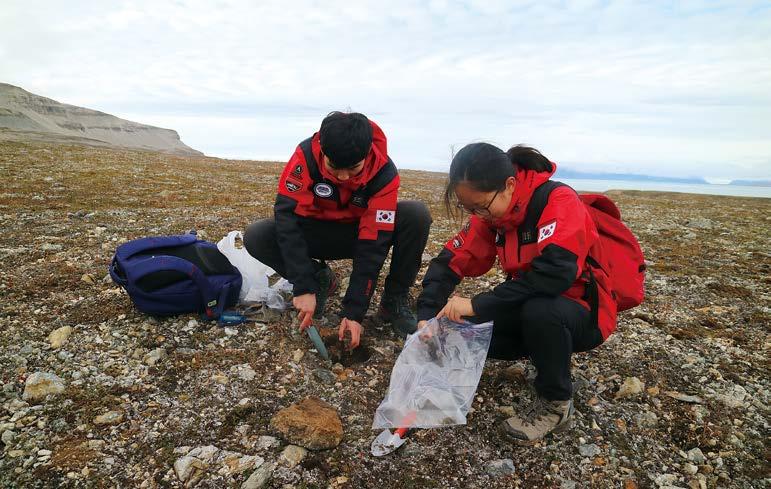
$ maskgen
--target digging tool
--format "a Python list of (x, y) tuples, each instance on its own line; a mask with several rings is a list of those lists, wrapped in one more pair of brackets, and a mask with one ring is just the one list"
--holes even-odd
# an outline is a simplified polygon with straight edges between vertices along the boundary
[(316, 327), (311, 325), (307, 328), (307, 332), (309, 337), (314, 345), (320, 356), (326, 360), (329, 360), (330, 358), (329, 354), (321, 337)]
[(402, 427), (398, 428), (392, 433), (387, 429), (381, 432), (373, 441), (371, 445), (371, 452), (373, 456), (379, 457), (387, 455), (394, 452), (405, 443), (407, 434), (410, 430), (410, 426), (415, 420), (417, 415), (414, 410), (406, 414), (402, 422)]

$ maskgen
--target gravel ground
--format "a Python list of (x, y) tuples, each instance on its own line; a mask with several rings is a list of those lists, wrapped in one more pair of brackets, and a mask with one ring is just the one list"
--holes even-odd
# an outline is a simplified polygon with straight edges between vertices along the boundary
[[(391, 368), (403, 343), (387, 328), (368, 315), (364, 348), (356, 358), (344, 356), (334, 364), (319, 358), (306, 338), (295, 333), (290, 313), (270, 315), (260, 322), (224, 329), (191, 315), (157, 320), (137, 312), (105, 273), (107, 264), (118, 244), (141, 236), (182, 233), (195, 228), (202, 238), (215, 242), (232, 229), (243, 229), (254, 219), (271, 215), (279, 164), (45, 144), (0, 142), (0, 297), (0, 384), (0, 484), (4, 487), (237, 487), (501, 487), (769, 487), (769, 324), (771, 200), (627, 191), (609, 193), (640, 240), (649, 261), (646, 303), (620, 316), (619, 330), (599, 349), (574, 356), (574, 378), (582, 386), (576, 397), (577, 418), (573, 429), (527, 449), (512, 445), (498, 435), (497, 424), (532, 398), (526, 379), (534, 373), (527, 362), (487, 362), (467, 426), (417, 431), (397, 454), (377, 459), (369, 454), (372, 415), (387, 389)], [(341, 444), (331, 450), (307, 451), (286, 443), (269, 423), (278, 411), (311, 396), (321, 398), (337, 410), (345, 432)], [(434, 218), (426, 262), (460, 226), (445, 216), (438, 202), (445, 176), (404, 170), (401, 198), (421, 199), (430, 205)], [(494, 270), (479, 280), (463, 282), (459, 291), (470, 295), (503, 279)], [(341, 278), (350, 271), (350, 261), (332, 263)], [(321, 323), (332, 328), (338, 318), (330, 312)], [(338, 310), (337, 296), (328, 311)]]

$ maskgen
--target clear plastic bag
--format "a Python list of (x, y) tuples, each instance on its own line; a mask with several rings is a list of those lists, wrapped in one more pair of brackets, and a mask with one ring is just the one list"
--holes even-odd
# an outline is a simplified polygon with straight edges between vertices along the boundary
[(243, 246), (243, 239), (240, 231), (231, 231), (216, 244), (218, 248), (228, 259), (232, 265), (238, 269), (242, 276), (242, 286), (239, 296), (240, 303), (262, 303), (273, 309), (285, 309), (286, 305), (281, 293), (287, 289), (291, 290), (291, 285), (283, 278), (270, 287), (268, 278), (275, 273), (271, 268), (251, 256)]
[(492, 334), (493, 323), (474, 324), (466, 322), (456, 323), (443, 318), (432, 320), (422, 329), (407, 338), (404, 347), (393, 368), (388, 392), (376, 411), (372, 428), (376, 429), (405, 427), (426, 428), (464, 424), (483, 370)]

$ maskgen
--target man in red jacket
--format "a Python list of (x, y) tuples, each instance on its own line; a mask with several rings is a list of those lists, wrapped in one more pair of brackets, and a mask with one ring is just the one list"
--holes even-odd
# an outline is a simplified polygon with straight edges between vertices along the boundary
[(299, 144), (280, 177), (273, 219), (264, 219), (251, 224), (245, 232), (244, 245), (250, 254), (276, 271), (293, 285), (293, 304), (299, 310), (300, 329), (308, 328), (313, 317), (321, 317), (328, 297), (336, 288), (336, 278), (324, 260), (353, 258), (353, 267), (347, 290), (343, 300), (339, 333), (341, 341), (347, 332), (351, 338), (351, 348), (358, 346), (362, 332), (362, 324), (380, 271), (389, 249), (393, 248), (391, 264), (378, 315), (402, 335), (415, 332), (417, 320), (408, 303), (409, 291), (418, 273), (431, 222), (429, 211), (423, 203), (416, 201), (397, 201), (399, 177), (396, 167), (387, 154), (386, 138), (379, 126), (361, 114), (332, 112), (322, 122), (319, 132)]

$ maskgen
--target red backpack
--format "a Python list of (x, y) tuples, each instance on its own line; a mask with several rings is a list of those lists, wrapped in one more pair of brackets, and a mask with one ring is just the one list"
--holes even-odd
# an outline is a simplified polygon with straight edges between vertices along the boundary
[(646, 267), (642, 250), (638, 241), (631, 231), (621, 220), (620, 212), (614, 202), (604, 195), (600, 194), (581, 194), (580, 197), (586, 206), (597, 227), (604, 255), (610, 267), (609, 274), (611, 279), (613, 296), (617, 304), (618, 311), (626, 310), (640, 305), (644, 297), (644, 284)]
[[(579, 194), (597, 227), (603, 252), (603, 260), (608, 268), (607, 272), (611, 280), (613, 297), (617, 304), (618, 311), (626, 310), (637, 306), (642, 303), (644, 297), (645, 263), (643, 253), (638, 241), (631, 231), (621, 220), (621, 215), (615, 203), (603, 194)], [(558, 187), (568, 185), (556, 181), (548, 180), (536, 188), (528, 205), (525, 218), (520, 228), (536, 228), (551, 191)], [(587, 258), (596, 264), (594, 257)]]

